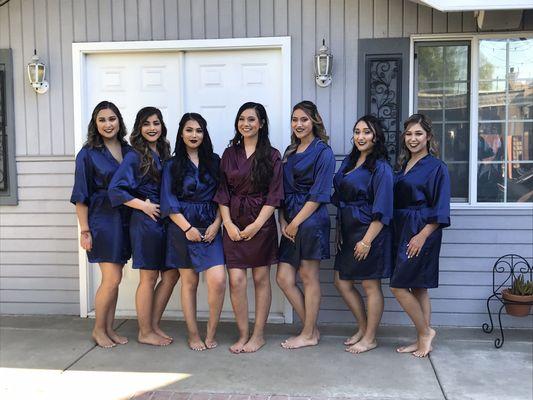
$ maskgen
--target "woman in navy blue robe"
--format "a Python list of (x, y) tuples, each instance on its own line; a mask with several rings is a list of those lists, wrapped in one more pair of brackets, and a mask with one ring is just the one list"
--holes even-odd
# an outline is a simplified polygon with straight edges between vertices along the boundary
[[(280, 205), (283, 198), (282, 170), (280, 152), (270, 145), (267, 113), (263, 105), (251, 101), (242, 105), (238, 111), (234, 123), (235, 135), (222, 157), (220, 167), (220, 183), (214, 199), (219, 205), (224, 227), (223, 245), (230, 282), (230, 295), (239, 333), (239, 339), (229, 348), (232, 353), (248, 353), (257, 351), (265, 344), (264, 329), (268, 317), (271, 301), (270, 266), (278, 261), (278, 239), (276, 222), (273, 215), (276, 207)], [(248, 302), (247, 295), (247, 268), (252, 270), (255, 293), (255, 319), (253, 333), (249, 336)]]
[[(179, 269), (181, 280), (181, 303), (188, 330), (188, 342), (191, 349), (198, 351), (217, 347), (215, 336), (223, 304), (226, 284), (221, 229), (221, 219), (217, 204), (213, 200), (218, 185), (220, 157), (215, 154), (207, 128), (207, 121), (198, 113), (186, 113), (180, 120), (173, 157), (164, 165), (161, 192), (161, 215), (170, 219), (167, 231), (166, 260), (165, 264), (167, 268)], [(204, 272), (208, 291), (209, 316), (206, 339), (202, 340), (199, 333), (196, 317), (196, 299), (200, 272)]]
[[(292, 305), (304, 325), (301, 333), (282, 342), (282, 347), (292, 349), (319, 344), (319, 335), (317, 321), (321, 295), (319, 276), (319, 267), (321, 260), (330, 258), (329, 244), (330, 222), (327, 205), (330, 201), (335, 162), (334, 155), (327, 143), (328, 139), (324, 125), (315, 104), (309, 101), (303, 101), (294, 106), (292, 113), (291, 124), (292, 133), (290, 146), (286, 149), (283, 159), (283, 173), (285, 197), (283, 206), (279, 214), (280, 225), (283, 236), (281, 240), (279, 253), (280, 257), (276, 278), (278, 284)], [(296, 285), (296, 274), (298, 270), (304, 286), (303, 293)]]
[[(166, 233), (165, 221), (160, 218), (160, 188), (163, 162), (169, 157), (169, 144), (166, 138), (166, 127), (159, 109), (152, 107), (144, 107), (137, 114), (133, 130), (130, 137), (130, 142), (134, 150), (127, 154), (112, 180), (109, 189), (109, 196), (113, 206), (125, 205), (133, 209), (130, 221), (130, 236), (134, 269), (140, 269), (140, 279), (136, 294), (136, 305), (139, 327), (138, 341), (142, 343), (161, 346), (170, 344), (173, 339), (158, 326), (173, 289), (179, 278), (179, 271), (165, 268), (165, 255)], [(159, 276), (161, 281), (156, 286)]]
[(80, 228), (80, 246), (87, 251), (89, 262), (99, 263), (102, 279), (95, 298), (95, 322), (92, 337), (99, 346), (106, 348), (113, 347), (117, 344), (126, 344), (129, 339), (116, 333), (113, 327), (119, 287), (122, 277), (122, 268), (131, 255), (128, 231), (129, 212), (126, 207), (113, 208), (108, 198), (108, 185), (123, 159), (131, 148), (125, 141), (126, 129), (120, 111), (112, 102), (102, 101), (94, 108), (88, 128), (87, 141), (76, 157), (75, 181), (70, 200), (75, 205)]
[(442, 229), (450, 225), (450, 180), (446, 165), (436, 157), (435, 142), (430, 119), (422, 114), (413, 114), (404, 124), (404, 131), (401, 141), (401, 151), (398, 163), (401, 169), (395, 174), (394, 191), (394, 239), (395, 261), (393, 274), (390, 281), (391, 290), (417, 328), (417, 340), (414, 344), (397, 349), (398, 352), (409, 352), (418, 357), (425, 357), (432, 349), (432, 341), (437, 333), (430, 326), (431, 307), (428, 289), (438, 287), (439, 258), (442, 236)]
[[(337, 206), (337, 253), (334, 266), (335, 272), (335, 285), (357, 320), (358, 330), (353, 336), (343, 343), (348, 346), (345, 350), (355, 354), (369, 351), (377, 346), (376, 333), (383, 313), (384, 301), (381, 285), (381, 279), (390, 278), (392, 262), (392, 240), (390, 227), (393, 211), (393, 172), (387, 161), (388, 156), (385, 144), (385, 138), (378, 119), (370, 114), (359, 119), (354, 125), (353, 146), (351, 153), (346, 157), (334, 178), (334, 193), (331, 202)], [(367, 314), (363, 299), (354, 285), (356, 280), (361, 282), (367, 298)]]

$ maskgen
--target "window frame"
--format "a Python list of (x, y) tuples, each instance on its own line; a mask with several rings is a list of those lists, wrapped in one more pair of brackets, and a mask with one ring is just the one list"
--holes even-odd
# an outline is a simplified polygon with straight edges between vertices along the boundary
[(0, 63), (5, 64), (5, 95), (6, 129), (6, 141), (5, 145), (7, 149), (6, 154), (6, 162), (5, 162), (7, 178), (6, 177), (7, 185), (7, 191), (0, 191), (0, 206), (8, 206), (18, 205), (18, 189), (17, 182), (16, 159), (15, 134), (14, 123), (14, 103), (13, 80), (13, 74), (12, 49), (0, 49)]
[(470, 125), (469, 136), (470, 134), (469, 165), (469, 175), (468, 179), (469, 185), (467, 202), (451, 202), (451, 209), (467, 209), (533, 209), (533, 203), (503, 202), (477, 202), (477, 192), (478, 148), (477, 144), (478, 126), (478, 107), (479, 71), (479, 41), (484, 39), (533, 38), (533, 31), (523, 31), (518, 32), (469, 34), (462, 33), (456, 34), (415, 34), (410, 36), (409, 91), (409, 114), (414, 113), (415, 99), (415, 92), (417, 84), (415, 80), (415, 62), (414, 58), (416, 42), (470, 42), (470, 116), (469, 121)]

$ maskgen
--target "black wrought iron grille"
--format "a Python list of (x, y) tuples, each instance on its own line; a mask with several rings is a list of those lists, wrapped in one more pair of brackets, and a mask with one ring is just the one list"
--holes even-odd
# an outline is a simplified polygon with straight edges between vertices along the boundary
[(4, 64), (0, 64), (0, 192), (5, 192), (8, 190), (7, 167), (7, 148), (6, 125), (6, 95), (5, 91), (6, 85), (6, 70)]
[(380, 58), (370, 57), (366, 60), (367, 86), (367, 112), (379, 118), (382, 124), (386, 141), (386, 145), (392, 166), (395, 165), (398, 149), (398, 141), (400, 134), (401, 94), (401, 74), (402, 62), (401, 58)]

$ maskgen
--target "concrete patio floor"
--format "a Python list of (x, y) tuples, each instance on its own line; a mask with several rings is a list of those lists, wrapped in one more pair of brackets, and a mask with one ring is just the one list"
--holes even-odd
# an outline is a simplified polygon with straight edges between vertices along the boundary
[(114, 399), (245, 400), (250, 398), (277, 400), (300, 398), (409, 399), (518, 399), (531, 400), (533, 396), (533, 330), (507, 330), (503, 348), (495, 349), (493, 343), (496, 333), (488, 335), (477, 329), (439, 328), (434, 350), (429, 358), (418, 359), (408, 354), (397, 354), (394, 350), (398, 344), (407, 343), (414, 334), (414, 328), (385, 326), (379, 329), (379, 348), (364, 354), (354, 355), (344, 352), (342, 342), (353, 330), (348, 326), (321, 326), (322, 339), (319, 346), (297, 350), (284, 350), (278, 345), (286, 336), (296, 332), (297, 326), (269, 325), (266, 346), (257, 353), (236, 355), (229, 353), (228, 348), (235, 336), (235, 326), (231, 323), (222, 323), (218, 334), (219, 348), (199, 353), (189, 350), (186, 344), (184, 322), (164, 321), (163, 329), (175, 336), (175, 342), (167, 347), (159, 348), (138, 344), (136, 340), (136, 320), (120, 320), (118, 331), (130, 337), (130, 343), (110, 349), (97, 348), (89, 338), (93, 321), (69, 316), (2, 316), (0, 320), (0, 399)]

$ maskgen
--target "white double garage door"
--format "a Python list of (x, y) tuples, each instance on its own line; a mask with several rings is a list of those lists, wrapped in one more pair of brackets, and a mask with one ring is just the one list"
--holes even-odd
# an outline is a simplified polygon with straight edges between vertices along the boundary
[[(283, 81), (282, 54), (280, 49), (243, 49), (235, 50), (120, 52), (105, 52), (86, 55), (84, 66), (85, 81), (82, 123), (86, 127), (93, 107), (102, 100), (112, 100), (122, 112), (127, 128), (131, 131), (137, 110), (145, 106), (154, 106), (161, 109), (168, 132), (168, 138), (173, 149), (181, 115), (186, 112), (199, 112), (207, 121), (210, 135), (217, 153), (221, 156), (234, 134), (234, 122), (237, 110), (246, 101), (260, 102), (266, 107), (270, 122), (270, 137), (273, 145), (282, 151), (289, 141), (288, 121), (281, 120), (287, 115), (287, 110), (283, 110)], [(125, 269), (117, 309), (118, 315), (135, 316), (134, 298), (139, 274), (128, 265)], [(273, 278), (272, 321), (290, 321), (289, 310)], [(95, 292), (100, 278), (97, 266), (86, 265), (87, 309), (89, 315), (93, 308)], [(198, 309), (200, 317), (207, 316), (208, 309), (206, 287), (203, 275), (198, 292)], [(167, 316), (181, 316), (179, 288), (177, 286), (166, 312)], [(253, 282), (249, 276), (248, 285), (250, 312), (254, 309)], [(231, 318), (231, 307), (228, 290), (224, 304), (223, 317)], [(83, 275), (84, 266), (79, 269)]]

